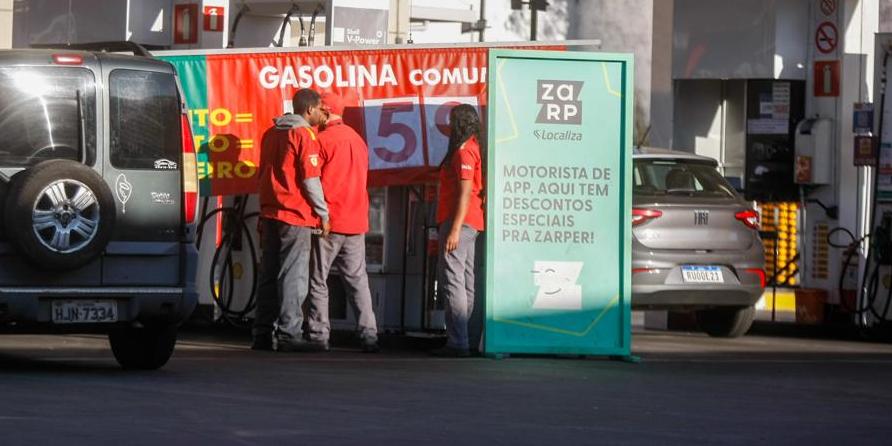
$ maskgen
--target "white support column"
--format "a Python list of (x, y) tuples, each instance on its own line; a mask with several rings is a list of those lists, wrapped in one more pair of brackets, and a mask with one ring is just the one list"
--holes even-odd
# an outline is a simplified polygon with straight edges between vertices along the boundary
[[(834, 3), (834, 10), (822, 9), (822, 0), (810, 0), (810, 24), (807, 39), (808, 51), (805, 102), (806, 118), (820, 117), (832, 119), (834, 131), (832, 152), (834, 156), (830, 160), (816, 159), (812, 163), (830, 162), (832, 171), (831, 184), (805, 188), (806, 194), (803, 199), (808, 200), (802, 212), (800, 231), (801, 250), (800, 275), (802, 285), (807, 288), (818, 288), (827, 290), (830, 301), (836, 303), (838, 276), (841, 270), (839, 255), (828, 247), (821, 234), (840, 225), (840, 220), (835, 220), (828, 216), (821, 205), (831, 207), (840, 205), (840, 172), (843, 148), (840, 139), (840, 96), (815, 96), (816, 72), (822, 76), (826, 69), (832, 72), (830, 63), (839, 62), (839, 77), (844, 75), (842, 49), (847, 27), (845, 22), (847, 4), (858, 0), (840, 0)], [(822, 256), (827, 256), (827, 265), (823, 266)], [(843, 82), (839, 78), (839, 88), (841, 96)], [(820, 86), (825, 85), (823, 78), (818, 80)], [(828, 85), (834, 84), (831, 76)], [(820, 32), (822, 37), (817, 37)]]
[(13, 0), (0, 0), (0, 49), (7, 49), (12, 48), (13, 26)]
[(410, 38), (410, 14), (411, 16), (410, 0), (391, 0), (390, 13), (388, 24), (388, 44), (406, 44)]

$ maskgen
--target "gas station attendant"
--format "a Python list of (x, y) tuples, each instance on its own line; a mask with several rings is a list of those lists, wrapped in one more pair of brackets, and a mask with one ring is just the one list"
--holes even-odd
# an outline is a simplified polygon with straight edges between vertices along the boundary
[(462, 104), (452, 109), (449, 116), (450, 128), (448, 151), (440, 166), (439, 183), (439, 198), (437, 210), (437, 222), (439, 229), (438, 292), (446, 301), (446, 324), (448, 339), (445, 346), (432, 352), (435, 356), (469, 357), (469, 320), (474, 306), (475, 294), (474, 264), (475, 254), (475, 241), (479, 232), (484, 230), (482, 159), (478, 140), (480, 127), (478, 114), (473, 106)]

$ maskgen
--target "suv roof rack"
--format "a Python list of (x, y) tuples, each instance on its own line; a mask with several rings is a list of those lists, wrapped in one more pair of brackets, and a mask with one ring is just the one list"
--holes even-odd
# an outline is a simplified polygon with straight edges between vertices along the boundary
[(153, 58), (152, 54), (143, 45), (130, 41), (107, 41), (105, 42), (71, 43), (32, 44), (31, 47), (38, 49), (60, 49), (103, 52), (129, 52), (136, 56)]

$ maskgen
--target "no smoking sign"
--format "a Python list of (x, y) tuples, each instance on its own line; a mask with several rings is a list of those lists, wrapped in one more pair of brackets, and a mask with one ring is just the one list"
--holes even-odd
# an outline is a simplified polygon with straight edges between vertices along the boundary
[(832, 52), (836, 49), (838, 42), (838, 31), (836, 26), (832, 22), (826, 21), (818, 25), (815, 35), (815, 43), (817, 50), (824, 54), (828, 54)]

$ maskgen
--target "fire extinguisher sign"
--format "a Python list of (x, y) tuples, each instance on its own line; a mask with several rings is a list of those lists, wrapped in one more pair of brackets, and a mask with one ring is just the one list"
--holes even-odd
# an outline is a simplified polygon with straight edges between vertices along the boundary
[(174, 14), (174, 44), (193, 44), (197, 43), (198, 32), (197, 31), (198, 15), (198, 5), (192, 4), (181, 4), (175, 5)]
[(814, 62), (814, 88), (813, 92), (815, 97), (839, 97), (839, 91), (840, 65), (838, 60), (830, 61), (818, 61)]
[(224, 7), (220, 6), (205, 6), (203, 10), (203, 27), (204, 31), (213, 32), (223, 32), (224, 14)]

